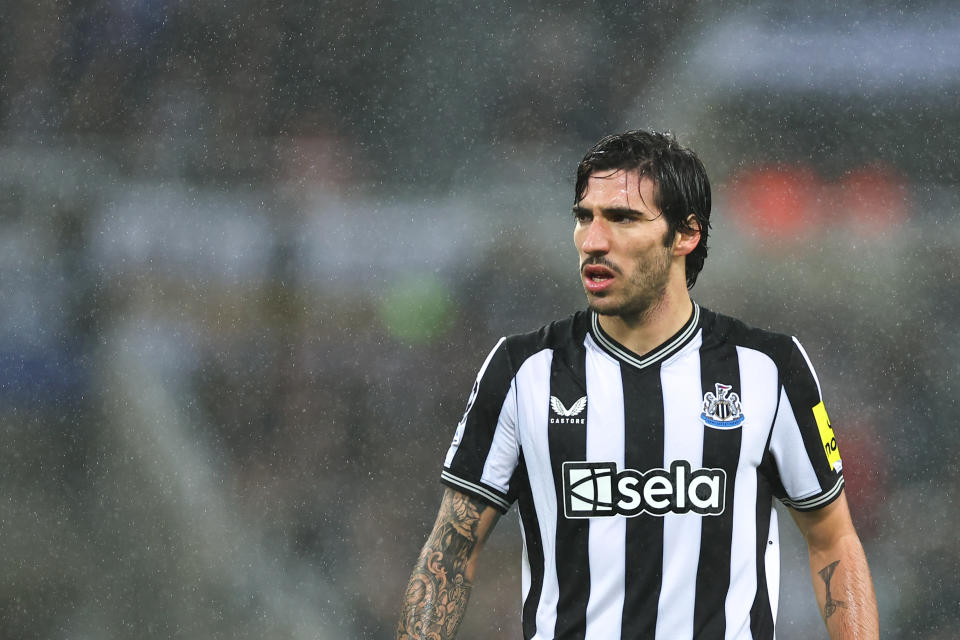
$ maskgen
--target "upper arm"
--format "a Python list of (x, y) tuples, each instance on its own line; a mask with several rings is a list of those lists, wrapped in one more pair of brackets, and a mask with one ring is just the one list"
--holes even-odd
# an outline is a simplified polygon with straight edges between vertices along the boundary
[(833, 548), (849, 535), (857, 536), (854, 527), (845, 494), (841, 492), (837, 499), (821, 509), (806, 511), (800, 511), (790, 508), (789, 512), (805, 539), (810, 550), (814, 552), (826, 551)]

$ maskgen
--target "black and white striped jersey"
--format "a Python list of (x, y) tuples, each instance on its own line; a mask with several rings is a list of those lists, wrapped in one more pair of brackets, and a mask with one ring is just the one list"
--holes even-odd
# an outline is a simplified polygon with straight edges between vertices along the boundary
[(840, 494), (843, 484), (840, 458), (813, 368), (796, 338), (758, 330), (695, 305), (687, 325), (658, 348), (641, 357), (605, 335), (593, 312), (583, 311), (531, 333), (501, 339), (483, 364), (445, 460), (441, 481), (504, 511), (517, 501), (523, 533), (522, 614), (524, 639), (718, 639), (773, 638), (778, 596), (779, 548), (774, 497), (797, 510), (823, 508)]

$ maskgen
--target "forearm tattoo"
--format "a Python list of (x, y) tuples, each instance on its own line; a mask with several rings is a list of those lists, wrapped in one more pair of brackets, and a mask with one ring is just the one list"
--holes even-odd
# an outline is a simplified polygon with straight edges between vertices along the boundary
[(838, 607), (841, 608), (846, 608), (846, 602), (836, 600), (832, 599), (830, 582), (833, 576), (835, 570), (840, 561), (838, 560), (828, 565), (819, 571), (818, 574), (823, 580), (825, 584), (826, 594), (825, 593), (824, 616), (825, 620), (829, 619), (836, 611)]
[(465, 612), (468, 598), (472, 586), (466, 575), (467, 563), (477, 543), (477, 529), (484, 504), (465, 495), (451, 491), (445, 495), (437, 522), (418, 559), (406, 591), (401, 618), (398, 627), (398, 640), (448, 640), (453, 638)]

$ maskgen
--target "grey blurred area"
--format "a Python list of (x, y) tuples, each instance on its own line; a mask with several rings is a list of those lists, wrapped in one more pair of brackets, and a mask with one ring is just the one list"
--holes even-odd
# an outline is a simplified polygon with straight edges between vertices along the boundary
[[(799, 337), (816, 365), (844, 459), (849, 500), (873, 570), (884, 638), (954, 639), (960, 620), (956, 429), (960, 298), (960, 14), (950, 2), (750, 2), (486, 3), (341, 1), (267, 3), (154, 0), (5, 2), (0, 12), (0, 484), (0, 638), (391, 638), (407, 577), (439, 506), (439, 468), (479, 365), (499, 336), (534, 329), (582, 307), (569, 216), (575, 166), (589, 145), (606, 133), (640, 127), (671, 130), (702, 155), (715, 187), (710, 258), (692, 296), (707, 307)], [(462, 634), (466, 638), (520, 637), (520, 544), (515, 514), (499, 524), (486, 550)], [(801, 542), (785, 517), (779, 638), (824, 638)]]

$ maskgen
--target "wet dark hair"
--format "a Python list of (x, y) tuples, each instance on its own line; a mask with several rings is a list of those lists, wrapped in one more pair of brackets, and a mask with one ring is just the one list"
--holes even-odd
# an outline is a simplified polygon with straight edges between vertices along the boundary
[(574, 204), (580, 203), (585, 194), (589, 177), (597, 171), (638, 170), (641, 176), (649, 176), (654, 184), (654, 203), (666, 218), (672, 239), (678, 231), (691, 231), (695, 228), (687, 221), (692, 213), (700, 227), (700, 239), (696, 248), (685, 258), (687, 288), (693, 287), (706, 259), (711, 205), (711, 193), (709, 180), (702, 162), (693, 151), (680, 145), (672, 134), (640, 130), (605, 136), (587, 152), (577, 169)]

